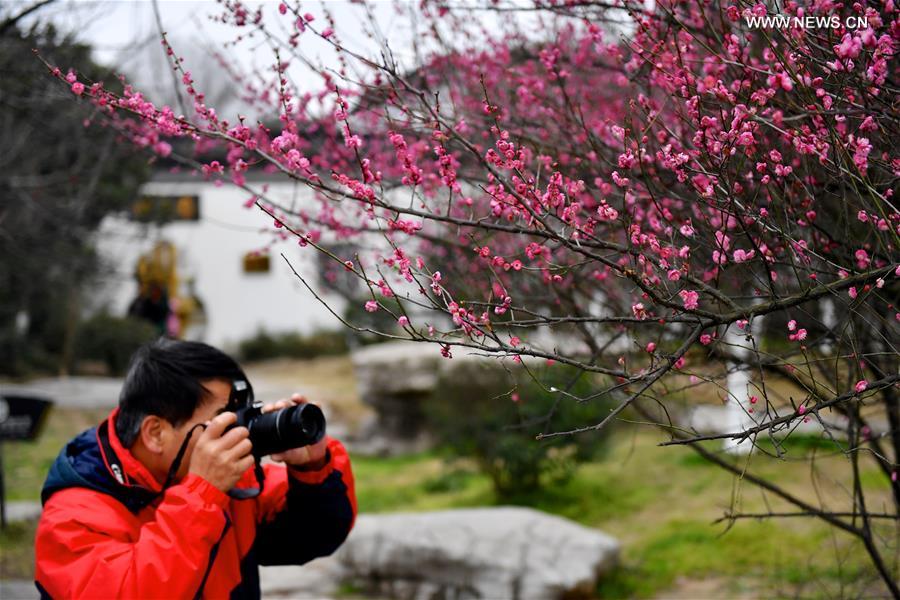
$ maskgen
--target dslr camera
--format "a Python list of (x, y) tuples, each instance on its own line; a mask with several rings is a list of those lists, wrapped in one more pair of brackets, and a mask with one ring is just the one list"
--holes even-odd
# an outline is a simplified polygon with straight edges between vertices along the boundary
[(231, 392), (226, 410), (236, 412), (237, 422), (228, 428), (242, 426), (249, 430), (249, 438), (253, 446), (252, 453), (258, 459), (267, 455), (317, 443), (325, 436), (326, 423), (322, 410), (312, 404), (301, 404), (267, 413), (262, 413), (262, 402), (254, 401), (252, 390), (246, 380), (233, 380)]

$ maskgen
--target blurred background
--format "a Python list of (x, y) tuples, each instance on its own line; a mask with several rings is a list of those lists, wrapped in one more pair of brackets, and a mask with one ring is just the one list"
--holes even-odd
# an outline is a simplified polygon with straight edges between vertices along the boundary
[[(135, 348), (161, 335), (204, 341), (234, 353), (245, 365), (261, 400), (274, 400), (298, 391), (325, 408), (331, 434), (346, 441), (352, 454), (362, 520), (343, 553), (300, 570), (272, 569), (263, 574), (264, 593), (271, 597), (447, 597), (470, 590), (526, 590), (524, 597), (811, 597), (841, 595), (848, 585), (862, 596), (878, 582), (859, 546), (815, 520), (717, 522), (739, 496), (744, 512), (768, 511), (764, 496), (686, 449), (660, 448), (661, 433), (624, 421), (615, 428), (554, 443), (533, 441), (556, 398), (523, 379), (512, 398), (507, 373), (474, 354), (443, 361), (435, 348), (380, 340), (349, 332), (304, 286), (284, 259), (339, 313), (388, 329), (393, 326), (364, 311), (362, 290), (350, 288), (315, 255), (271, 233), (271, 218), (248, 205), (245, 192), (210, 182), (161, 159), (152, 162), (118, 141), (113, 131), (87, 125), (94, 116), (86, 103), (76, 103), (34, 56), (34, 47), (52, 64), (76, 66), (94, 80), (114, 81), (120, 72), (156, 102), (175, 104), (152, 2), (7, 2), (0, 6), (0, 381), (4, 393), (37, 394), (54, 402), (35, 440), (1, 441), (8, 523), (0, 534), (0, 597), (33, 597), (33, 539), (42, 482), (59, 449), (76, 433), (99, 422), (116, 403), (122, 375)], [(236, 113), (244, 109), (212, 49), (233, 36), (210, 20), (215, 2), (159, 2), (160, 21), (214, 107)], [(810, 479), (806, 458), (828, 446), (820, 436), (795, 435), (786, 443), (789, 461), (758, 455), (754, 467), (787, 490), (824, 497), (841, 492), (834, 481)], [(683, 407), (721, 406), (723, 393), (714, 386), (685, 387), (672, 401)], [(287, 206), (310, 201), (304, 189), (262, 173), (251, 174)], [(360, 11), (350, 3), (329, 3), (346, 41), (366, 47), (366, 36), (353, 36)], [(594, 422), (611, 407), (600, 402), (558, 415), (557, 427)], [(401, 530), (439, 532), (428, 538), (428, 553), (405, 537), (379, 551), (372, 540)], [(402, 38), (404, 32), (388, 4), (374, 3), (385, 34)], [(564, 368), (533, 364), (561, 382), (572, 379)], [(575, 381), (585, 395), (593, 384), (586, 375)], [(253, 55), (231, 57), (252, 65)], [(446, 581), (449, 562), (459, 569)], [(851, 468), (835, 459), (834, 470)]]

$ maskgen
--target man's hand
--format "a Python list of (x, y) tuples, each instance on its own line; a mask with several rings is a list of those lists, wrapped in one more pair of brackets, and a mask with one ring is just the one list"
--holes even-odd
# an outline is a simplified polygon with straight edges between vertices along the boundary
[(227, 493), (240, 479), (245, 471), (254, 465), (254, 459), (251, 453), (252, 445), (249, 439), (249, 430), (244, 427), (236, 427), (223, 434), (228, 426), (236, 422), (236, 413), (226, 412), (217, 416), (208, 423), (206, 428), (199, 436), (191, 454), (189, 472), (197, 474), (220, 490)]
[[(316, 470), (326, 466), (327, 442), (324, 437), (318, 443), (270, 455), (273, 461), (282, 462), (292, 467), (304, 470)], [(263, 414), (296, 405), (307, 403), (306, 398), (298, 394), (294, 394), (291, 398), (264, 405), (262, 409)]]

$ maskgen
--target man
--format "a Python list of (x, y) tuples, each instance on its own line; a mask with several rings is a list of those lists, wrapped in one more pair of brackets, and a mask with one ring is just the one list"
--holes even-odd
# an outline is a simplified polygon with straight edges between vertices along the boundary
[[(161, 340), (141, 348), (134, 356), (120, 396), (119, 405), (102, 424), (77, 436), (64, 448), (49, 472), (42, 494), (44, 507), (36, 537), (36, 584), (43, 597), (142, 598), (258, 598), (260, 594), (258, 565), (300, 564), (331, 553), (345, 540), (355, 520), (356, 502), (349, 458), (341, 442), (327, 437), (315, 444), (271, 456), (286, 465), (265, 464), (262, 490), (254, 496), (259, 486), (247, 428), (233, 426), (237, 415), (228, 411), (233, 382), (248, 381), (240, 366), (226, 354), (202, 343)], [(266, 406), (265, 411), (278, 410), (304, 401), (298, 396)]]

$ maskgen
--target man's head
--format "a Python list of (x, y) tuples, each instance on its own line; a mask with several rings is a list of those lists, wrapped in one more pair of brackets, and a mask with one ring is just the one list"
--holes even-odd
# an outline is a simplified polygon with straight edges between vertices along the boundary
[[(119, 398), (119, 412), (116, 419), (116, 433), (122, 444), (133, 452), (158, 479), (166, 473), (181, 445), (187, 432), (197, 424), (206, 422), (225, 409), (231, 389), (231, 382), (236, 379), (247, 379), (237, 362), (221, 351), (202, 343), (160, 339), (139, 349), (133, 357)], [(190, 457), (187, 453), (183, 459), (179, 475), (183, 475)]]

